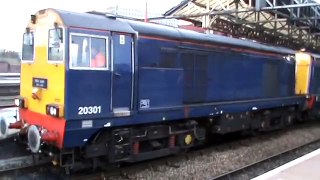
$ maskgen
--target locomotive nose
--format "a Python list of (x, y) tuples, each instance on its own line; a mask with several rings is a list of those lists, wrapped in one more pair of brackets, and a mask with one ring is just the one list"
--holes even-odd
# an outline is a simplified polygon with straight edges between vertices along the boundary
[(40, 132), (38, 128), (36, 127), (38, 126), (32, 125), (28, 128), (28, 146), (33, 153), (35, 153), (39, 152), (40, 148), (41, 140)]

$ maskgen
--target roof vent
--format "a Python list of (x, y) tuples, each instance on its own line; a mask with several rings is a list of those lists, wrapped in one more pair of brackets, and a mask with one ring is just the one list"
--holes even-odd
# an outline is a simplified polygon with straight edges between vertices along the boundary
[(116, 19), (117, 18), (115, 14), (113, 14), (105, 13), (105, 15), (107, 18)]
[(104, 16), (111, 19), (116, 19), (117, 18), (115, 14), (108, 13), (95, 11), (91, 11), (86, 13), (92, 14)]

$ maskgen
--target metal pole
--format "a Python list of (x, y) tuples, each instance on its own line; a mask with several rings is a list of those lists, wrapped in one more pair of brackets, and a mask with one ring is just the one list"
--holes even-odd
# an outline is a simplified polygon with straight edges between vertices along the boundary
[(282, 9), (293, 8), (308, 7), (316, 6), (320, 6), (320, 4), (316, 3), (308, 3), (304, 4), (299, 4), (287, 5), (279, 6), (269, 7), (265, 7), (261, 8), (261, 11), (271, 10)]

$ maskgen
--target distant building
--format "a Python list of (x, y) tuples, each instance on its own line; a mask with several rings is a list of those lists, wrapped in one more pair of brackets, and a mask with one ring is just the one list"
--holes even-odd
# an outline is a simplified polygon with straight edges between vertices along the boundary
[[(107, 13), (123, 16), (140, 19), (144, 19), (146, 14), (145, 10), (141, 10), (128, 8), (116, 6), (112, 7), (107, 8)], [(163, 19), (159, 20), (152, 20), (149, 22), (155, 22), (157, 23), (175, 27), (178, 27), (178, 24), (179, 20), (175, 19)], [(153, 10), (154, 11), (148, 11), (147, 14), (147, 18), (158, 17), (159, 17), (163, 16), (161, 12), (157, 12)]]

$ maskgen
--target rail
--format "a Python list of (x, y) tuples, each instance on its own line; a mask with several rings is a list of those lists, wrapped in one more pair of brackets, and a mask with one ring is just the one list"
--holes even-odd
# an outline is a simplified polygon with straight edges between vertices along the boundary
[(6, 172), (24, 168), (31, 167), (43, 164), (50, 163), (49, 158), (40, 158), (40, 156), (36, 154), (32, 154), (25, 149), (24, 146), (18, 143), (15, 143), (14, 137), (11, 137), (6, 139), (0, 140), (0, 174)]
[[(153, 172), (159, 171), (162, 173), (166, 171), (166, 168), (171, 168), (175, 169), (178, 168), (183, 167), (183, 161), (190, 160), (191, 157), (198, 156), (207, 156), (205, 155), (213, 149), (206, 149), (200, 148), (187, 153), (182, 153), (178, 155), (165, 157), (158, 159), (149, 160), (137, 163), (131, 164), (123, 164), (125, 165), (117, 168), (117, 164), (104, 166), (103, 168), (96, 171), (92, 170), (93, 169), (82, 170), (79, 172), (73, 170), (72, 175), (66, 176), (72, 179), (101, 179), (116, 178), (135, 179), (141, 176), (136, 176), (132, 173), (140, 171), (143, 169), (148, 169)], [(39, 156), (35, 155), (32, 155), (22, 147), (16, 144), (9, 143), (14, 140), (7, 139), (4, 141), (0, 141), (0, 174), (6, 174), (12, 172), (12, 176), (17, 176), (13, 170), (23, 169), (27, 167), (32, 168), (26, 171), (27, 172), (32, 174), (39, 171), (37, 169), (40, 164), (43, 169), (51, 169), (54, 167), (49, 163), (50, 159), (39, 159)], [(311, 145), (316, 145), (320, 144), (320, 139), (316, 137), (316, 140), (311, 140), (310, 142), (304, 143), (271, 156), (259, 161), (250, 164), (229, 172), (222, 174), (218, 176), (212, 177), (212, 179), (220, 179), (224, 178), (228, 179), (231, 173), (240, 172), (246, 167), (251, 167), (258, 162), (268, 161), (273, 157), (278, 157), (292, 151)], [(7, 152), (10, 152), (12, 150), (18, 150), (22, 153), (14, 153), (20, 155), (12, 155), (8, 158), (2, 157), (4, 153), (7, 157)], [(64, 176), (62, 171), (58, 171), (53, 174), (43, 176), (50, 178), (52, 176), (56, 177), (57, 175)], [(204, 148), (210, 148), (216, 144), (214, 144)], [(161, 168), (161, 166), (166, 166), (165, 168)], [(44, 171), (45, 174), (48, 171)], [(5, 146), (10, 146), (6, 148)]]
[(259, 165), (264, 163), (270, 161), (280, 158), (282, 156), (288, 155), (290, 153), (297, 150), (302, 149), (309, 146), (313, 144), (320, 143), (320, 139), (316, 139), (316, 140), (309, 142), (305, 144), (301, 145), (288, 149), (276, 154), (269, 156), (265, 158), (252, 163), (246, 165), (230, 171), (219, 175), (214, 177), (208, 178), (212, 180), (229, 179), (233, 179), (238, 175), (244, 172), (245, 172), (251, 168), (258, 167)]
[(9, 159), (1, 160), (0, 161), (0, 173), (3, 172), (11, 171), (24, 168), (46, 164), (50, 163), (50, 159), (48, 158), (40, 158), (40, 156), (38, 155), (25, 155), (27, 156), (15, 157)]

